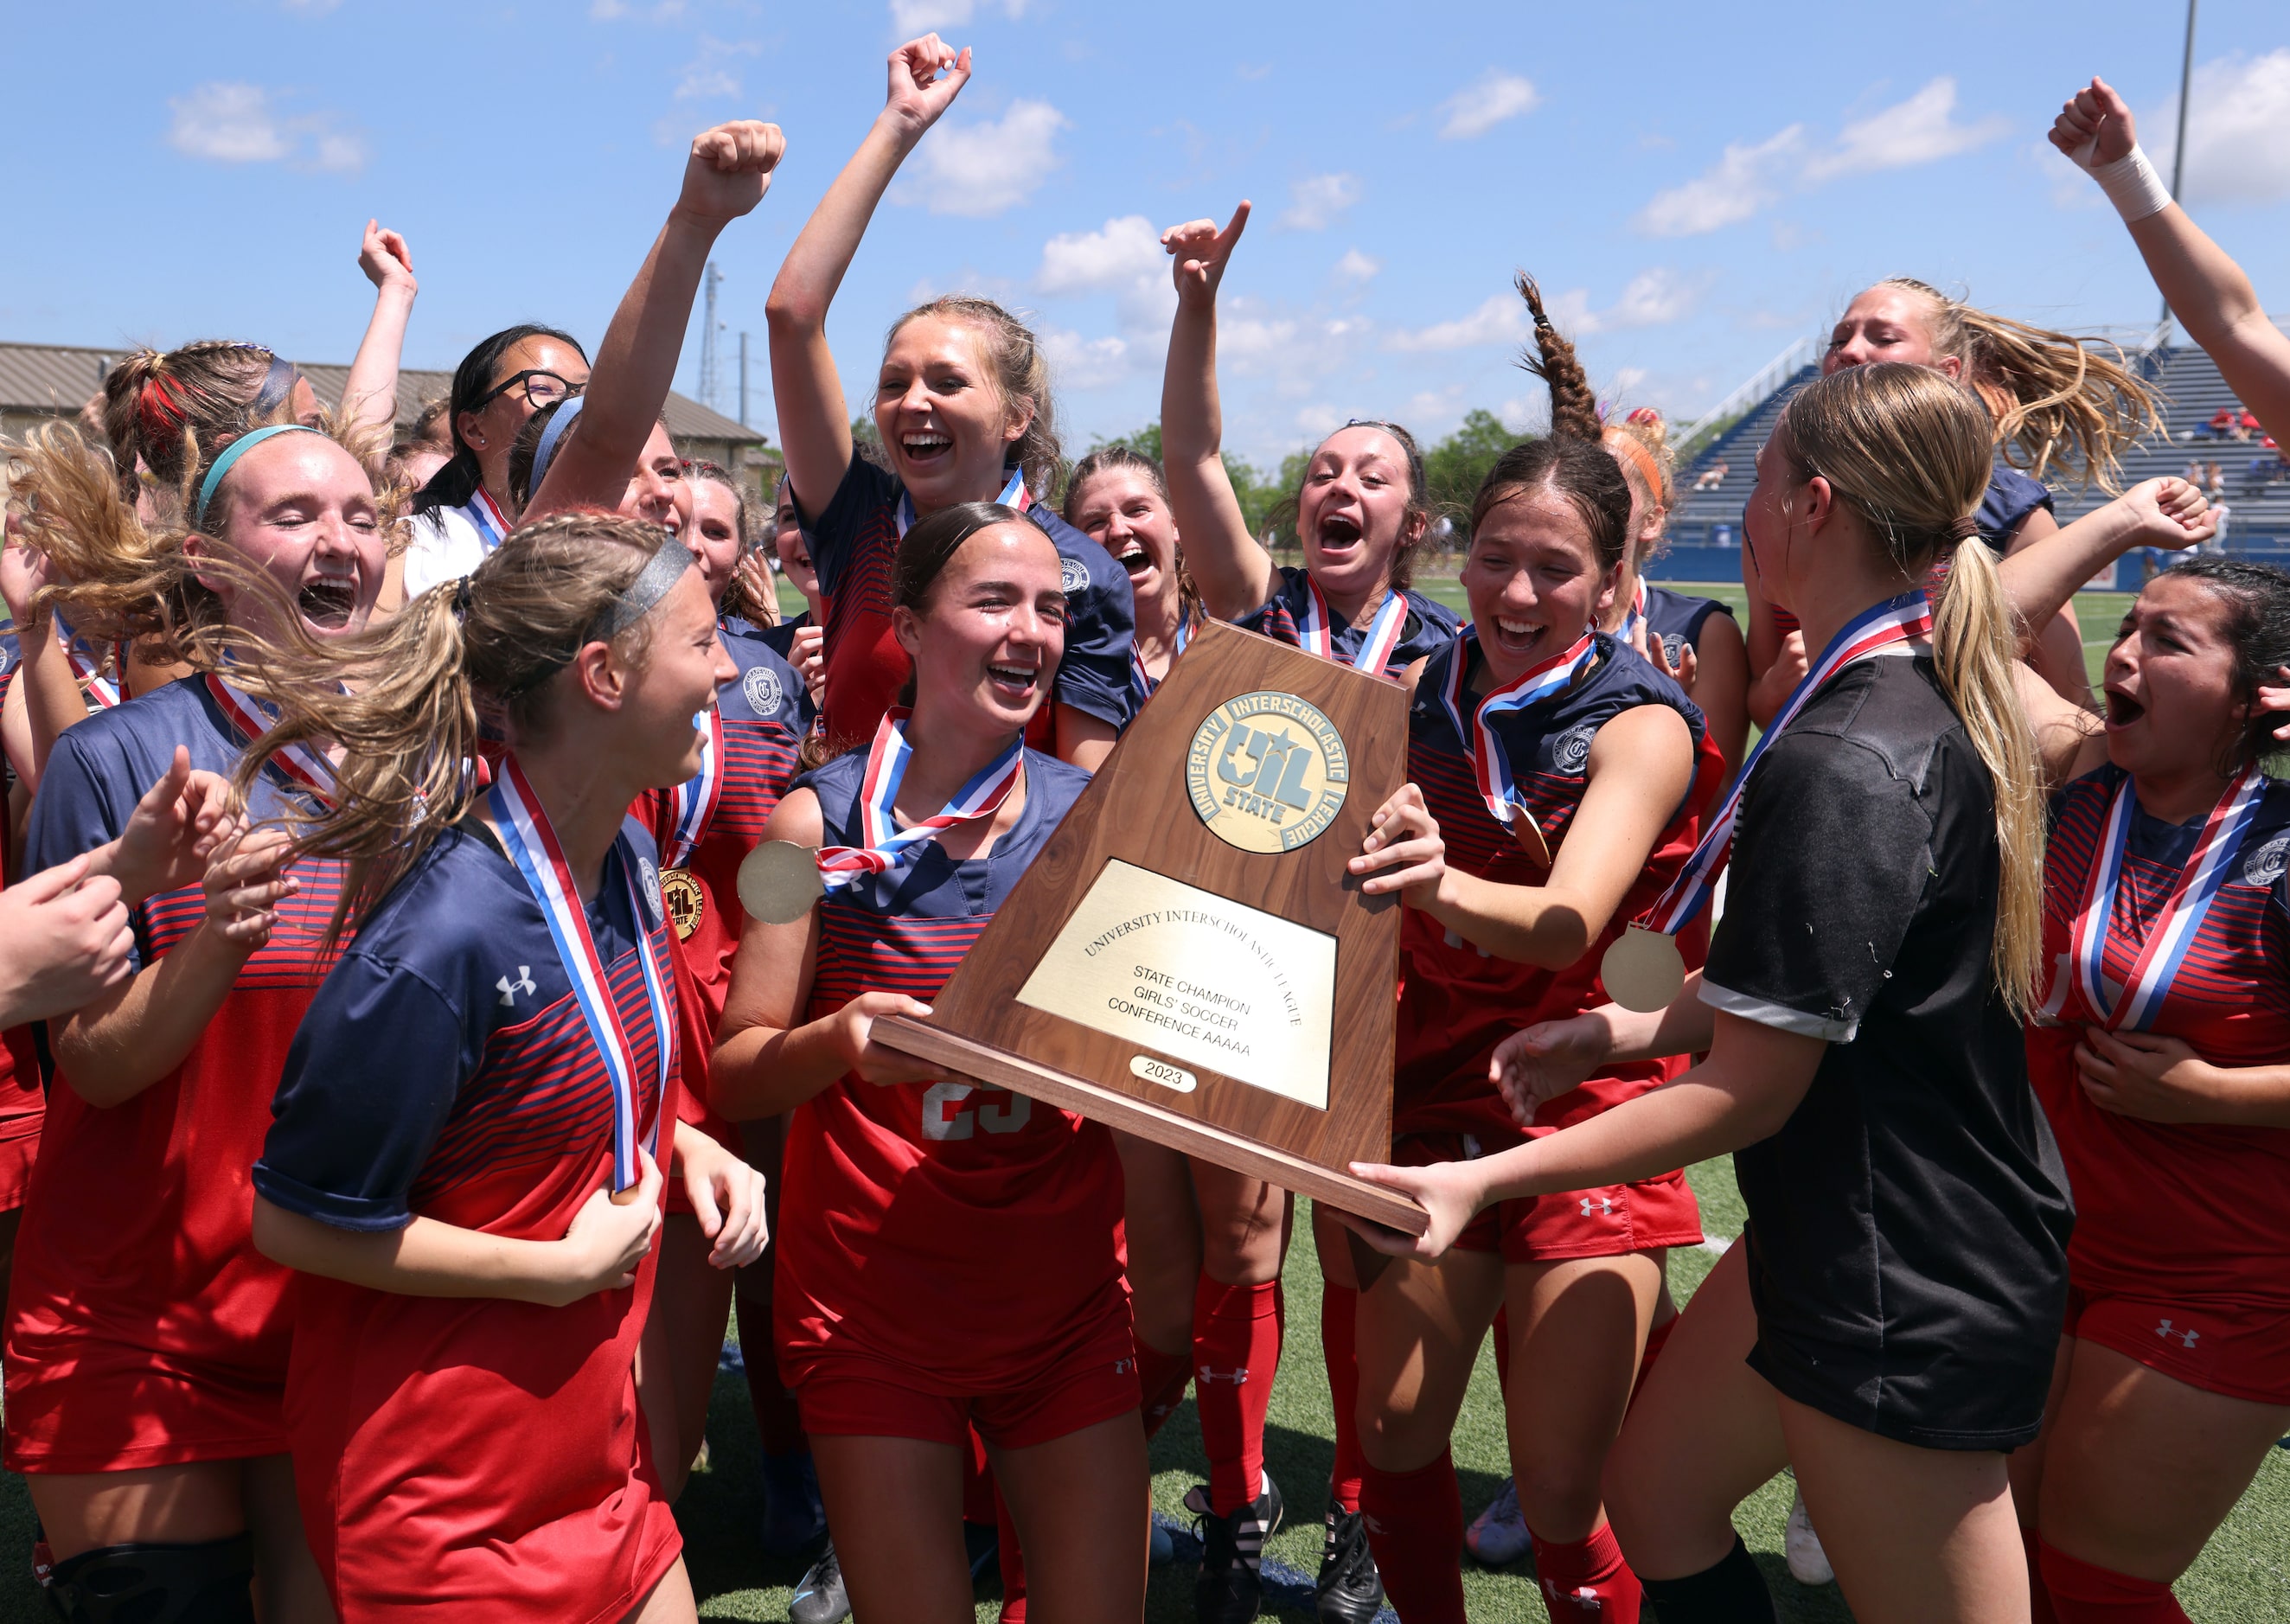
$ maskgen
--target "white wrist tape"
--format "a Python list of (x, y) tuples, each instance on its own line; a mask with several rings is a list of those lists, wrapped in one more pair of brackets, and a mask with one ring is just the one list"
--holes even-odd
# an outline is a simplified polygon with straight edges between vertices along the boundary
[(2174, 201), (2163, 180), (2141, 146), (2135, 144), (2125, 157), (2109, 164), (2091, 165), (2086, 152), (2077, 155), (2126, 223), (2135, 222), (2160, 212)]

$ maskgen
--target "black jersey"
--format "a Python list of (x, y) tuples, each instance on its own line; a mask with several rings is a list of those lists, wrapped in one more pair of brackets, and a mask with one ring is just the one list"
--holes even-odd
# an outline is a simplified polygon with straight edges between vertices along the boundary
[(1701, 996), (1718, 1010), (1829, 1042), (1806, 1096), (1776, 1134), (1736, 1154), (1759, 1340), (1750, 1362), (1782, 1393), (1866, 1430), (1920, 1446), (2006, 1451), (2033, 1439), (2040, 1423), (2064, 1307), (2070, 1206), (2057, 1149), (2029, 1086), (2020, 1027), (1996, 988), (1990, 964), (2000, 872), (1991, 783), (1926, 657), (1882, 655), (1848, 666), (1819, 692), (1757, 763), (1741, 807), (1725, 913), (1714, 931)]

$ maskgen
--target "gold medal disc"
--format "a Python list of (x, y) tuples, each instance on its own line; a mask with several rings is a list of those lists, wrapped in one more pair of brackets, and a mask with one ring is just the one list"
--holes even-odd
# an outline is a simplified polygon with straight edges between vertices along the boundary
[(663, 906), (681, 940), (689, 940), (706, 913), (704, 895), (689, 871), (682, 868), (669, 868), (661, 872), (661, 880)]
[(1517, 843), (1531, 864), (1546, 872), (1552, 867), (1552, 859), (1548, 844), (1537, 822), (1526, 808), (1520, 806), (1513, 809), (1510, 828)]
[(1672, 936), (1633, 925), (1605, 952), (1600, 972), (1608, 996), (1623, 1008), (1638, 1012), (1652, 1012), (1667, 1008), (1681, 992), (1685, 975), (1682, 956)]
[(737, 892), (743, 908), (752, 918), (771, 924), (790, 924), (803, 918), (825, 892), (817, 866), (815, 849), (788, 841), (770, 841), (756, 846), (743, 860), (737, 874)]

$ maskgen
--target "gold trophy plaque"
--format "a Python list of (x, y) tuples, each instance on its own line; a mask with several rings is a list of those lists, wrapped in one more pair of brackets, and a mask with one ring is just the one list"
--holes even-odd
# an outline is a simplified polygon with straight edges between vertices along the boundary
[(877, 1040), (941, 1066), (951, 1075), (1021, 1092), (1413, 1235), (1425, 1230), (1426, 1215), (1402, 1195), (1350, 1176), (1349, 1162), (1389, 1160), (1400, 908), (1397, 897), (1365, 897), (1346, 863), (1359, 852), (1373, 813), (1405, 779), (1406, 693), (1398, 684), (1221, 624), (1203, 627), (939, 995), (930, 1020), (885, 1019), (873, 1026)]

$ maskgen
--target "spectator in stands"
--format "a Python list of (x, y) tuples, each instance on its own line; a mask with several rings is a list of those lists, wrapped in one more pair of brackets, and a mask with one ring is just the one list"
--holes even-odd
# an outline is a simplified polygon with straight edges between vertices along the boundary
[(2231, 437), (2237, 423), (2236, 409), (2230, 406), (2222, 406), (2206, 422), (2194, 432), (2210, 438)]
[(2230, 506), (2222, 501), (2213, 505), (2211, 510), (2215, 521), (2215, 528), (2210, 540), (2199, 543), (2199, 550), (2206, 555), (2222, 556), (2226, 552), (2228, 531), (2231, 514)]
[(2214, 459), (2204, 465), (2202, 479), (2190, 482), (2200, 484), (2212, 500), (2216, 500), (2222, 498), (2224, 492), (2224, 479), (2221, 463)]
[(2262, 431), (2262, 426), (2258, 419), (2246, 409), (2242, 411), (2237, 420), (2234, 438), (2246, 442)]
[(1696, 478), (1693, 488), (1697, 492), (1715, 490), (1720, 487), (1730, 471), (1728, 462), (1721, 459), (1703, 470)]

